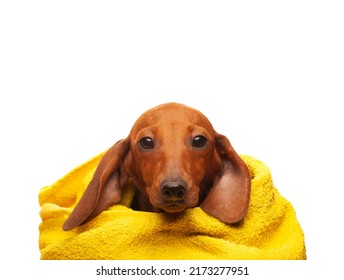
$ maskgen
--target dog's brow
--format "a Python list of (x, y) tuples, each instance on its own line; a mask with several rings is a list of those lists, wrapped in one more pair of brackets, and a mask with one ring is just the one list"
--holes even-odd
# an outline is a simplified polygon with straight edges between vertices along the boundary
[(203, 135), (209, 139), (211, 138), (211, 132), (206, 128), (202, 126), (191, 124), (193, 125), (189, 125), (188, 128), (190, 132), (191, 135), (195, 134), (195, 135), (199, 134)]
[(141, 137), (146, 136), (152, 136), (156, 135), (157, 129), (158, 131), (158, 126), (156, 125), (153, 125), (149, 126), (145, 126), (140, 128), (136, 134), (137, 138), (136, 136), (137, 139), (135, 139), (136, 141), (140, 139)]

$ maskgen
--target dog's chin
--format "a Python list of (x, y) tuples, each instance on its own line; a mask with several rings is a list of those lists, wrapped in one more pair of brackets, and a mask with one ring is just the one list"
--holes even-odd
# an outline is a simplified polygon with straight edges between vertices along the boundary
[(178, 213), (183, 212), (186, 208), (186, 207), (182, 205), (172, 204), (170, 205), (160, 207), (164, 212), (171, 213)]
[(197, 201), (190, 201), (181, 200), (177, 201), (160, 201), (154, 205), (155, 204), (151, 204), (156, 208), (154, 209), (160, 209), (165, 212), (168, 213), (180, 213), (187, 209), (195, 207), (197, 205)]

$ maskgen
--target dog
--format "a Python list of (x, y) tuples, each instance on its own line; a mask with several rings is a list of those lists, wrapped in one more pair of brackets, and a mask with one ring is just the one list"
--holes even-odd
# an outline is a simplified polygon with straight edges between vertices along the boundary
[(186, 209), (199, 206), (203, 211), (227, 224), (233, 224), (242, 220), (247, 212), (250, 198), (251, 180), (250, 172), (247, 166), (233, 148), (228, 138), (216, 132), (207, 117), (197, 110), (178, 103), (167, 103), (153, 108), (142, 114), (134, 124), (128, 137), (115, 143), (102, 157), (88, 186), (80, 200), (63, 225), (63, 229), (67, 231), (88, 222), (112, 205), (120, 203), (122, 190), (129, 178), (131, 179), (137, 189), (131, 207), (135, 210), (155, 212), (180, 213)]

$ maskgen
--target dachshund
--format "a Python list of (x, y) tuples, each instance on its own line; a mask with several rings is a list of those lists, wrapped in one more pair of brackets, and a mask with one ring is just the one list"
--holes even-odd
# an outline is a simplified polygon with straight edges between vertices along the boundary
[(251, 178), (249, 169), (233, 148), (228, 138), (216, 132), (207, 117), (197, 110), (178, 103), (166, 103), (151, 109), (142, 114), (134, 124), (128, 137), (115, 143), (102, 157), (89, 184), (80, 200), (63, 225), (63, 229), (67, 231), (88, 222), (112, 205), (120, 203), (122, 190), (129, 178), (131, 179), (137, 189), (131, 207), (135, 210), (154, 212), (179, 213), (188, 208), (199, 206), (203, 211), (227, 224), (232, 224), (241, 221), (247, 212), (250, 198)]

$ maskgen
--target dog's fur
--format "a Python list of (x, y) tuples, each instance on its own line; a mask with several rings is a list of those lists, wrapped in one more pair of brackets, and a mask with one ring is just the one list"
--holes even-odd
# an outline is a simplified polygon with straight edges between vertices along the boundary
[(111, 205), (118, 203), (121, 198), (121, 192), (128, 179), (132, 179), (137, 189), (133, 202), (132, 208), (143, 211), (176, 213), (192, 207), (199, 206), (206, 212), (224, 222), (229, 224), (238, 222), (245, 216), (249, 203), (251, 183), (250, 173), (246, 165), (235, 151), (226, 137), (216, 132), (207, 118), (197, 110), (177, 103), (167, 103), (151, 109), (142, 114), (133, 126), (128, 137), (118, 142), (107, 151), (102, 158), (87, 189), (79, 202), (63, 226), (63, 230), (70, 230), (91, 220)]

